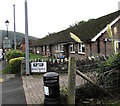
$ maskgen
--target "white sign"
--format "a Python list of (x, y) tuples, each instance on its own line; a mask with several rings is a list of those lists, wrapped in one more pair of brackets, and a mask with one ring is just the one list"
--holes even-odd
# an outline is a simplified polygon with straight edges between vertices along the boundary
[(11, 41), (10, 38), (9, 40), (7, 36), (3, 41), (3, 48), (7, 48), (5, 49), (9, 48), (7, 49), (11, 48)]
[(49, 95), (49, 88), (45, 86), (44, 87), (44, 91), (45, 95)]
[(47, 72), (47, 67), (46, 62), (31, 62), (31, 72)]

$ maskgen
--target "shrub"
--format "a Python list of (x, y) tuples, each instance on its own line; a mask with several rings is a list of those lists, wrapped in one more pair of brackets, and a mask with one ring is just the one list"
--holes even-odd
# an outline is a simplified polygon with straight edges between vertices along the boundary
[(6, 65), (2, 71), (2, 74), (10, 74), (9, 65), (7, 67)]
[(24, 53), (22, 51), (18, 50), (12, 50), (8, 51), (8, 53), (6, 55), (6, 59), (9, 61), (11, 59), (19, 57), (24, 57)]
[(112, 70), (110, 69), (119, 70), (120, 68), (120, 53), (113, 56), (110, 56), (106, 61), (100, 64), (97, 65), (99, 66), (97, 70), (97, 71), (101, 73), (107, 71)]
[(67, 102), (67, 95), (68, 89), (65, 87), (66, 88), (62, 87), (60, 91), (61, 100), (61, 104), (65, 104), (61, 106), (66, 106)]
[(15, 58), (10, 60), (9, 63), (9, 70), (11, 74), (15, 74), (21, 72), (21, 59), (22, 61), (23, 57), (18, 57), (20, 58)]
[(97, 77), (98, 83), (100, 86), (103, 86), (103, 88), (115, 95), (120, 95), (120, 88), (119, 90), (120, 86), (120, 53), (118, 54), (117, 54), (113, 56), (108, 58), (106, 61), (99, 65), (98, 71), (99, 73)]

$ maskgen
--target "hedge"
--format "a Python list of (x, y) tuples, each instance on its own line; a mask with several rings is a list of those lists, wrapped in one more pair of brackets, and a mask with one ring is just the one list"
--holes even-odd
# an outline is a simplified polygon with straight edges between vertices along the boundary
[(19, 57), (24, 57), (24, 52), (23, 52), (20, 50), (12, 50), (8, 51), (8, 53), (6, 54), (6, 58), (9, 62), (10, 60), (11, 59)]
[(9, 72), (12, 74), (20, 73), (21, 71), (21, 61), (23, 58), (24, 57), (20, 57), (18, 58), (14, 58), (9, 61)]

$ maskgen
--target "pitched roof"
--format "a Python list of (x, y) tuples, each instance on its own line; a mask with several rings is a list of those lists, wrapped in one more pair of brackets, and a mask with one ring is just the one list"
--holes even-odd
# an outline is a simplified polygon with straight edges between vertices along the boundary
[[(95, 42), (101, 35), (107, 31), (107, 25), (105, 28), (98, 33), (95, 37), (90, 40), (93, 42)], [(118, 21), (119, 21), (120, 17), (119, 15), (117, 18), (112, 21), (109, 25), (112, 26)]]
[(96, 19), (91, 19), (86, 22), (84, 21), (79, 22), (78, 24), (65, 30), (55, 33), (49, 35), (39, 40), (38, 45), (40, 46), (44, 45), (48, 45), (61, 43), (72, 42), (76, 42), (71, 38), (70, 37), (70, 32), (71, 32), (78, 36), (83, 42), (87, 42), (90, 41), (98, 34), (108, 25), (106, 24), (109, 24), (119, 16), (120, 11), (119, 11), (112, 13), (101, 17)]

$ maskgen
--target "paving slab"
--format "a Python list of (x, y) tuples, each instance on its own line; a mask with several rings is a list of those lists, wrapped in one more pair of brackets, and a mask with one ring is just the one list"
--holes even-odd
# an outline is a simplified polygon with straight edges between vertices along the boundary
[[(28, 76), (22, 76), (23, 86), (25, 92), (25, 96), (27, 104), (43, 104), (44, 102), (44, 90), (43, 85), (44, 87), (43, 80), (43, 75), (30, 75)], [(60, 88), (64, 88), (67, 87), (68, 81), (68, 74), (66, 73), (60, 73), (59, 76), (59, 80)], [(85, 82), (80, 76), (76, 75), (76, 86), (78, 86), (84, 84)]]

